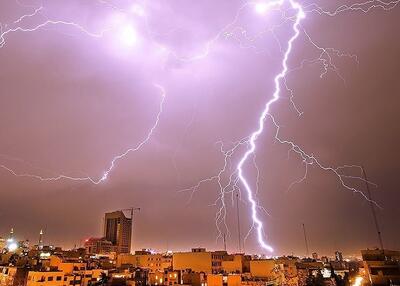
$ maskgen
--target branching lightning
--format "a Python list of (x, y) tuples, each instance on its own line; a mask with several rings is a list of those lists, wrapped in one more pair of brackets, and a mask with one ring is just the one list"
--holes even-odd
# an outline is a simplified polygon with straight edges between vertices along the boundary
[(159, 91), (161, 95), (161, 99), (159, 104), (159, 108), (154, 123), (148, 132), (145, 138), (134, 147), (128, 149), (122, 153), (114, 156), (108, 168), (106, 169), (101, 177), (97, 179), (90, 177), (76, 177), (64, 175), (59, 175), (55, 177), (46, 177), (24, 173), (20, 174), (4, 165), (0, 165), (0, 167), (6, 170), (12, 174), (18, 177), (26, 177), (31, 178), (38, 179), (42, 181), (58, 181), (64, 179), (75, 181), (89, 181), (94, 184), (99, 184), (105, 181), (108, 177), (110, 173), (114, 168), (117, 162), (131, 153), (139, 151), (151, 138), (155, 130), (158, 126), (163, 109), (164, 104), (166, 95), (166, 92), (163, 86), (159, 84), (153, 84)]
[[(231, 194), (232, 204), (234, 194), (244, 192), (250, 209), (252, 224), (245, 238), (245, 240), (254, 229), (260, 246), (264, 251), (273, 252), (273, 248), (266, 242), (263, 223), (259, 215), (260, 211), (267, 212), (259, 203), (256, 198), (258, 189), (259, 171), (255, 160), (257, 139), (265, 130), (265, 123), (269, 118), (275, 130), (275, 140), (284, 145), (288, 146), (288, 152), (294, 152), (300, 159), (304, 165), (304, 175), (292, 183), (289, 188), (304, 181), (307, 177), (309, 167), (313, 165), (336, 176), (343, 188), (356, 193), (368, 201), (366, 194), (346, 183), (348, 179), (365, 180), (361, 177), (344, 175), (343, 170), (350, 168), (360, 168), (354, 165), (346, 165), (338, 167), (327, 166), (318, 160), (312, 153), (308, 153), (300, 146), (294, 142), (280, 137), (280, 127), (271, 112), (271, 108), (278, 100), (283, 98), (284, 90), (289, 94), (289, 100), (298, 116), (302, 115), (302, 110), (294, 103), (294, 91), (290, 86), (287, 80), (288, 75), (313, 64), (321, 64), (321, 79), (329, 72), (333, 72), (345, 83), (345, 79), (341, 74), (339, 69), (334, 62), (333, 57), (346, 57), (358, 62), (357, 56), (349, 53), (343, 52), (331, 47), (324, 47), (312, 38), (302, 25), (306, 15), (315, 13), (321, 16), (333, 17), (345, 12), (359, 12), (366, 13), (376, 8), (388, 11), (398, 6), (400, 0), (386, 2), (379, 0), (371, 0), (350, 5), (341, 5), (332, 11), (326, 10), (314, 3), (308, 4), (303, 4), (297, 0), (255, 0), (244, 3), (237, 11), (232, 21), (226, 25), (204, 44), (202, 52), (189, 56), (181, 56), (171, 48), (157, 42), (154, 37), (147, 19), (145, 8), (136, 5), (132, 11), (136, 16), (143, 17), (147, 28), (146, 35), (149, 40), (166, 51), (176, 59), (183, 63), (206, 60), (215, 44), (223, 38), (231, 38), (239, 42), (239, 47), (245, 49), (250, 48), (260, 53), (253, 43), (265, 33), (271, 33), (279, 47), (282, 55), (279, 73), (273, 78), (274, 88), (271, 99), (267, 101), (258, 119), (258, 126), (252, 133), (237, 142), (233, 143), (227, 148), (223, 141), (217, 142), (223, 158), (223, 164), (216, 174), (198, 181), (195, 185), (185, 189), (181, 192), (190, 192), (189, 201), (203, 184), (216, 182), (218, 189), (218, 197), (214, 204), (218, 208), (215, 219), (219, 238), (229, 231), (226, 221), (227, 212), (226, 197)], [(105, 36), (107, 32), (113, 31), (116, 27), (107, 27), (99, 32), (93, 32), (76, 22), (53, 19), (49, 19), (43, 14), (44, 6), (34, 8), (32, 12), (21, 16), (9, 24), (0, 25), (0, 48), (5, 47), (7, 37), (13, 33), (25, 33), (36, 32), (47, 26), (64, 26), (71, 27), (87, 36), (99, 39)], [(62, 175), (47, 177), (25, 173), (20, 173), (2, 164), (1, 168), (18, 177), (27, 177), (45, 181), (57, 181), (65, 179), (75, 181), (88, 181), (96, 185), (106, 181), (118, 162), (129, 154), (141, 150), (150, 140), (159, 124), (163, 109), (166, 93), (164, 87), (158, 84), (153, 84), (161, 94), (158, 112), (152, 125), (144, 139), (136, 145), (113, 157), (109, 165), (100, 177), (96, 178), (88, 177), (77, 177)], [(246, 29), (236, 25), (243, 11), (254, 8), (254, 13), (265, 16), (272, 10), (282, 12), (283, 22), (271, 28), (265, 30), (252, 37), (247, 35)], [(298, 67), (288, 67), (288, 61), (294, 48), (295, 41), (299, 39), (300, 35), (317, 51), (317, 57), (302, 60)], [(137, 31), (130, 26), (126, 26), (121, 30), (122, 42), (127, 45), (135, 44)], [(291, 35), (285, 43), (281, 43), (275, 33), (275, 29), (290, 22)], [(249, 181), (245, 174), (245, 168), (251, 161), (257, 173), (255, 185)], [(46, 18), (42, 23), (27, 27), (23, 25), (24, 21), (39, 16)], [(100, 3), (104, 4), (116, 11), (127, 12), (117, 7), (108, 1), (100, 0)], [(245, 40), (235, 37), (236, 33), (240, 34)]]
[[(264, 130), (264, 123), (266, 118), (269, 113), (271, 105), (279, 99), (281, 88), (281, 81), (285, 76), (288, 70), (287, 63), (288, 59), (293, 47), (293, 43), (300, 34), (299, 27), (301, 20), (305, 18), (305, 15), (300, 4), (291, 0), (290, 3), (293, 9), (297, 10), (296, 19), (293, 25), (294, 35), (288, 40), (287, 48), (282, 61), (282, 71), (274, 78), (275, 86), (275, 91), (271, 100), (267, 102), (263, 111), (259, 119), (259, 128), (251, 134), (249, 141), (250, 148), (246, 152), (237, 165), (238, 176), (247, 193), (248, 200), (251, 205), (251, 210), (252, 220), (256, 227), (258, 241), (261, 247), (269, 252), (273, 252), (273, 248), (265, 242), (263, 230), (263, 224), (257, 213), (257, 204), (254, 197), (252, 189), (244, 174), (243, 167), (250, 155), (254, 153), (256, 148), (256, 141), (259, 136)], [(269, 2), (275, 5), (282, 5), (284, 1), (278, 1), (276, 2)]]
[[(19, 32), (35, 32), (47, 26), (56, 25), (70, 26), (80, 31), (88, 36), (96, 38), (100, 38), (104, 36), (104, 33), (109, 29), (99, 32), (101, 33), (95, 33), (89, 31), (81, 25), (74, 22), (58, 20), (47, 20), (42, 23), (36, 25), (32, 27), (26, 28), (18, 26), (11, 28), (4, 27), (6, 28), (3, 32), (3, 28), (0, 24), (0, 49), (6, 44), (6, 39), (7, 35), (12, 33)], [(19, 18), (13, 22), (13, 25), (18, 24), (27, 18), (33, 17), (39, 14), (43, 9), (43, 7), (38, 7), (33, 13), (24, 15)]]
[[(217, 202), (220, 201), (220, 208), (217, 213), (216, 221), (219, 237), (223, 236), (219, 226), (222, 221), (229, 235), (225, 220), (226, 212), (226, 207), (224, 202), (227, 191), (232, 193), (237, 190), (240, 191), (238, 184), (239, 179), (246, 192), (251, 210), (252, 224), (245, 238), (246, 240), (252, 230), (256, 229), (257, 238), (260, 246), (266, 251), (273, 252), (273, 248), (266, 243), (263, 224), (258, 215), (258, 210), (266, 211), (258, 204), (253, 191), (249, 183), (244, 174), (243, 167), (248, 160), (254, 153), (256, 149), (256, 141), (259, 136), (263, 132), (265, 120), (269, 117), (276, 129), (275, 138), (278, 142), (289, 146), (289, 150), (297, 154), (301, 159), (304, 165), (305, 169), (304, 175), (289, 186), (289, 189), (295, 185), (304, 181), (307, 177), (309, 165), (315, 165), (325, 171), (329, 172), (336, 176), (343, 188), (361, 195), (365, 200), (369, 201), (368, 197), (358, 189), (353, 187), (346, 182), (346, 179), (366, 180), (360, 176), (349, 176), (340, 172), (347, 168), (360, 168), (360, 166), (352, 165), (348, 165), (336, 167), (325, 166), (312, 154), (308, 154), (297, 144), (289, 140), (281, 139), (279, 135), (280, 127), (273, 116), (270, 112), (271, 105), (281, 98), (281, 84), (285, 87), (286, 91), (290, 94), (290, 101), (299, 117), (302, 113), (293, 101), (294, 95), (294, 91), (288, 86), (286, 76), (290, 73), (302, 69), (309, 64), (321, 63), (322, 69), (320, 77), (324, 77), (330, 71), (334, 72), (344, 83), (345, 80), (334, 63), (331, 54), (341, 57), (347, 57), (353, 59), (358, 63), (358, 59), (356, 55), (342, 52), (334, 48), (325, 48), (318, 45), (301, 25), (301, 20), (304, 19), (307, 13), (317, 12), (321, 15), (335, 16), (342, 12), (355, 11), (369, 12), (372, 8), (382, 8), (385, 10), (390, 10), (397, 6), (400, 1), (394, 1), (387, 3), (380, 1), (368, 1), (348, 6), (345, 5), (338, 8), (333, 12), (325, 11), (316, 4), (308, 5), (307, 10), (301, 6), (301, 4), (295, 1), (289, 1), (292, 8), (297, 11), (292, 27), (294, 33), (287, 43), (287, 49), (283, 52), (282, 67), (282, 71), (274, 78), (275, 88), (272, 99), (267, 102), (263, 111), (259, 119), (259, 128), (227, 152), (221, 151), (225, 158), (223, 167), (219, 170), (218, 174), (201, 180), (194, 186), (183, 191), (191, 191), (190, 199), (193, 197), (193, 193), (199, 190), (202, 184), (217, 180), (220, 191), (220, 196)], [(320, 53), (317, 58), (302, 61), (299, 67), (288, 69), (287, 62), (292, 50), (293, 43), (298, 37), (302, 31), (306, 38)], [(223, 174), (227, 169), (227, 159), (230, 159), (238, 147), (244, 144), (248, 145), (249, 147), (240, 160), (235, 170), (227, 175), (229, 179), (227, 184), (221, 186), (221, 178)], [(263, 14), (267, 12), (271, 6), (281, 6), (287, 1), (270, 1), (268, 2), (257, 2), (254, 4), (257, 12)], [(273, 34), (282, 52), (282, 45), (275, 36), (273, 29), (267, 30)], [(240, 28), (243, 34), (246, 34), (244, 29)], [(367, 183), (374, 185), (374, 183), (367, 181)], [(379, 207), (379, 206), (374, 200), (373, 203)], [(258, 176), (256, 184), (258, 186)]]

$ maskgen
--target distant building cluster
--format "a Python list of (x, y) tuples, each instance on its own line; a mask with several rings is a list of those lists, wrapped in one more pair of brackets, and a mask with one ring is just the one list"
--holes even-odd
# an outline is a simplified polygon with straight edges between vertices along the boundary
[(313, 253), (311, 258), (302, 258), (291, 256), (268, 258), (256, 255), (247, 255), (242, 253), (230, 254), (225, 250), (215, 251), (208, 251), (204, 248), (194, 248), (186, 252), (175, 252), (157, 253), (146, 249), (130, 253), (131, 242), (132, 216), (128, 219), (121, 210), (104, 215), (104, 237), (87, 239), (84, 248), (67, 250), (44, 244), (43, 237), (44, 233), (40, 230), (38, 243), (32, 246), (26, 241), (16, 241), (13, 228), (7, 239), (0, 239), (0, 286), (90, 286), (94, 285), (137, 286), (258, 286), (276, 285), (295, 286), (331, 286), (400, 285), (400, 251), (394, 251), (378, 249), (361, 251), (362, 259), (344, 259), (342, 252), (336, 251), (333, 258), (319, 257), (317, 253)]

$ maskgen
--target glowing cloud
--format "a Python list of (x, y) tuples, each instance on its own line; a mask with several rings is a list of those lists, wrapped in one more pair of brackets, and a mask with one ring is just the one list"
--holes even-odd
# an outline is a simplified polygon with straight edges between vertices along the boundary
[(138, 41), (138, 37), (137, 32), (133, 26), (132, 25), (128, 25), (121, 28), (118, 33), (118, 39), (120, 44), (127, 47), (132, 47), (136, 45)]
[(257, 13), (262, 15), (266, 13), (269, 7), (269, 5), (267, 3), (263, 2), (258, 2), (260, 3), (256, 3), (254, 7), (256, 12), (257, 12)]

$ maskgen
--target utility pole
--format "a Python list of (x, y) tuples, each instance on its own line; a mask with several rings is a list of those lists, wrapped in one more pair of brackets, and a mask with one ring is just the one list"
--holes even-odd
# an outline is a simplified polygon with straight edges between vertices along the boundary
[(384, 249), (382, 237), (379, 225), (377, 218), (374, 204), (372, 198), (370, 190), (369, 185), (364, 167), (362, 167), (363, 175), (365, 180), (368, 197), (369, 202), (376, 230), (378, 237), (379, 242), (381, 250), (383, 251)]
[(240, 254), (242, 250), (241, 247), (241, 237), (240, 222), (239, 205), (239, 195), (237, 192), (236, 196), (236, 200), (237, 214), (237, 222), (238, 238), (238, 248)]
[(303, 231), (305, 244), (306, 250), (306, 256), (309, 257), (309, 250), (307, 237), (306, 232), (305, 225), (303, 222), (302, 225)]

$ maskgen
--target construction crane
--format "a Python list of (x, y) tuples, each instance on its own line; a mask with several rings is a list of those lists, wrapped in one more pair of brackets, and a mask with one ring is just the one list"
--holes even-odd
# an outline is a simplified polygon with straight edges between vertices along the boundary
[(306, 250), (306, 257), (309, 257), (309, 249), (307, 236), (306, 231), (305, 225), (306, 224), (302, 223), (303, 232), (305, 244)]
[(136, 211), (140, 211), (140, 207), (133, 207), (129, 208), (120, 210), (123, 211), (130, 211), (130, 219), (133, 219), (134, 212)]

